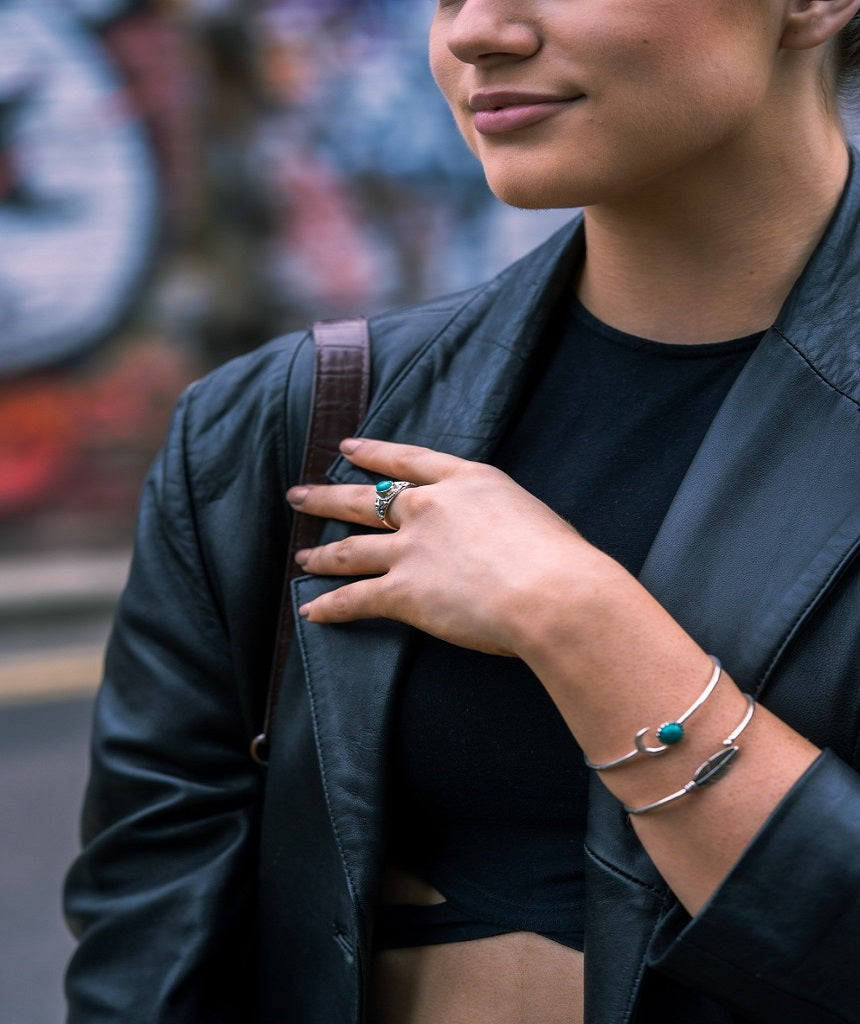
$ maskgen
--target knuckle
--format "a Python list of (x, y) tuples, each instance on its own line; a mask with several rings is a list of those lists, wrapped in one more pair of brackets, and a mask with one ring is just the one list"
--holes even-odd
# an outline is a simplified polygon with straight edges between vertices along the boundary
[(366, 488), (359, 485), (352, 490), (349, 503), (351, 514), (359, 521), (364, 518), (373, 507), (373, 497), (368, 497)]
[(332, 546), (332, 553), (334, 566), (341, 569), (346, 567), (354, 561), (355, 553), (355, 538), (348, 537)]
[(416, 446), (408, 455), (404, 452), (404, 460), (408, 459), (411, 461), (416, 458), (421, 459), (426, 459), (429, 457), (433, 457), (437, 454), (433, 450), (425, 446)]
[(398, 609), (402, 612), (406, 611), (410, 603), (410, 589), (407, 581), (400, 574), (390, 573), (385, 577), (384, 586), (380, 586), (380, 597), (387, 608)]
[(352, 597), (349, 587), (343, 587), (338, 589), (329, 595), (332, 610), (337, 615), (341, 616), (349, 613), (352, 603)]
[(498, 472), (493, 466), (485, 463), (475, 463), (470, 466), (464, 467), (464, 472), (469, 472), (474, 473), (477, 479), (481, 480), (485, 478), (493, 478), (497, 476)]
[(411, 518), (419, 515), (426, 506), (428, 499), (426, 494), (422, 495), (420, 487), (405, 489), (398, 497), (397, 501), (402, 501), (400, 512), (406, 511)]

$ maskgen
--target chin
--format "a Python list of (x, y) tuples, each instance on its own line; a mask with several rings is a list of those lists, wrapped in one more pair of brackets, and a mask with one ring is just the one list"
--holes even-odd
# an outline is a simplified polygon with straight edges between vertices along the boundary
[(580, 190), (571, 189), (568, 185), (562, 186), (545, 179), (535, 179), (533, 175), (513, 176), (492, 176), (487, 174), (487, 183), (493, 193), (499, 200), (512, 207), (527, 210), (558, 209), (574, 209), (585, 205), (577, 194)]

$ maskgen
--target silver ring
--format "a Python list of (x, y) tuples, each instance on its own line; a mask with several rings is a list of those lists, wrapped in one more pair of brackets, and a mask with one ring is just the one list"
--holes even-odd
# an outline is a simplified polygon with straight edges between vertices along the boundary
[(374, 501), (375, 514), (380, 521), (390, 529), (396, 529), (386, 518), (388, 509), (399, 493), (408, 488), (418, 486), (410, 481), (400, 481), (384, 480), (377, 483)]

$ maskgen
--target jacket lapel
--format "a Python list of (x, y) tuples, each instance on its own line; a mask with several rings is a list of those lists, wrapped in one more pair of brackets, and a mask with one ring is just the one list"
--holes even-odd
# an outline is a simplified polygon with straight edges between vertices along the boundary
[[(457, 309), (454, 318), (423, 344), (413, 359), (374, 397), (361, 435), (432, 446), (475, 461), (488, 458), (520, 394), (524, 368), (563, 289), (569, 286), (572, 263), (579, 257), (571, 226), (561, 231), (537, 252)], [(302, 659), (331, 821), (355, 898), (364, 909), (374, 893), (381, 846), (384, 770), (393, 692), (410, 650), (411, 629), (395, 622), (377, 620), (335, 625), (310, 624), (297, 617), (295, 635)], [(293, 582), (294, 607), (346, 582), (342, 579), (301, 577)], [(339, 456), (328, 473), (332, 482), (367, 482), (371, 477)], [(328, 522), (320, 539), (324, 544), (347, 533), (343, 524)], [(415, 317), (415, 332), (421, 332), (421, 318)]]
[[(361, 435), (432, 447), (467, 459), (482, 461), (490, 457), (521, 397), (527, 381), (526, 369), (548, 324), (570, 284), (573, 272), (581, 256), (583, 240), (578, 218), (558, 232), (537, 251), (517, 263), (455, 308), (444, 328), (427, 338), (410, 362), (373, 399)], [(332, 482), (367, 482), (368, 475), (339, 456), (328, 473)], [(414, 314), (414, 333), (420, 337), (422, 324), (420, 312)], [(409, 335), (410, 325), (401, 325), (399, 335)], [(385, 324), (373, 325), (374, 331), (385, 331)]]
[[(400, 674), (409, 649), (410, 628), (389, 620), (370, 620), (334, 626), (311, 624), (297, 617), (296, 636), (301, 651), (320, 766), (336, 838), (354, 897), (362, 905), (375, 891), (374, 867), (381, 852), (385, 749), (389, 728), (392, 683)], [(341, 579), (302, 577), (293, 582), (295, 607), (345, 582)]]
[(719, 656), (739, 686), (760, 695), (779, 656), (855, 550), (860, 534), (860, 422), (857, 406), (835, 390), (775, 329), (764, 339), (716, 417), (662, 525), (641, 574), (641, 581), (702, 645)]
[(738, 684), (760, 695), (779, 656), (857, 548), (860, 526), (860, 327), (857, 299), (860, 259), (854, 238), (860, 216), (860, 180), (852, 153), (852, 173), (836, 215), (770, 331), (761, 342), (720, 409), (667, 514), (641, 574), (642, 581), (703, 646), (719, 655)]

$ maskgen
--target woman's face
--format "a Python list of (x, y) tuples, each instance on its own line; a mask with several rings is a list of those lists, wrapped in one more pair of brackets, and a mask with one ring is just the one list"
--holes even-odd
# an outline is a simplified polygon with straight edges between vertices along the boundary
[(677, 184), (679, 175), (700, 176), (755, 153), (765, 154), (784, 118), (786, 102), (785, 52), (779, 47), (786, 4), (780, 0), (440, 0), (431, 30), (430, 53), (432, 70), (466, 140), (481, 161), (493, 192), (510, 204), (525, 207), (570, 207), (631, 198), (654, 186)]

